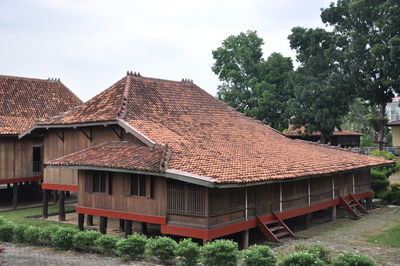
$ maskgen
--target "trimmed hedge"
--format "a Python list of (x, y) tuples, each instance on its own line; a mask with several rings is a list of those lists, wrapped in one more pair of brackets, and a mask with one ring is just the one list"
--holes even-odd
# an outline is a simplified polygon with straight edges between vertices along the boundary
[(377, 265), (374, 260), (373, 260), (369, 257), (350, 252), (346, 252), (338, 256), (334, 261), (333, 259), (332, 265), (335, 266), (377, 266)]
[(272, 266), (276, 265), (277, 261), (277, 260), (272, 251), (270, 247), (262, 245), (252, 245), (254, 246), (250, 246), (247, 250), (243, 251), (244, 263), (244, 265), (249, 266)]
[(109, 255), (113, 254), (116, 249), (117, 242), (121, 239), (120, 238), (116, 236), (102, 235), (94, 243), (96, 247), (97, 247), (103, 252), (108, 255)]
[(158, 258), (164, 264), (169, 262), (173, 259), (175, 258), (175, 253), (177, 246), (177, 245), (176, 241), (170, 238), (166, 237), (156, 237), (149, 240), (147, 245), (146, 248), (148, 248), (151, 254), (152, 255)]
[(77, 229), (66, 227), (61, 227), (52, 235), (51, 240), (52, 244), (54, 245), (56, 249), (62, 250), (66, 250), (74, 248), (73, 247), (73, 243), (74, 235), (78, 233)]
[(203, 247), (203, 251), (202, 255), (204, 264), (210, 266), (216, 265), (223, 266), (232, 266), (236, 265), (239, 257), (238, 244), (232, 241), (228, 240), (215, 240), (215, 241), (208, 243)]
[(76, 249), (81, 249), (88, 250), (93, 247), (96, 240), (102, 235), (100, 232), (92, 230), (88, 230), (90, 231), (81, 231), (76, 233), (73, 237), (73, 244)]
[(31, 226), (28, 226), (24, 232), (23, 238), (24, 236), (24, 241), (30, 244), (35, 245), (39, 244), (40, 228)]
[(141, 234), (134, 234), (129, 236), (125, 239), (120, 239), (116, 244), (116, 248), (118, 252), (119, 255), (126, 260), (132, 259), (136, 259), (144, 255), (146, 245), (147, 241), (147, 237)]
[(282, 266), (321, 266), (326, 264), (322, 261), (322, 260), (318, 258), (318, 255), (310, 253), (304, 252), (296, 252), (288, 255), (283, 258), (279, 265)]
[(25, 230), (29, 227), (25, 225), (17, 225), (14, 227), (14, 231), (13, 234), (14, 234), (13, 238), (13, 242), (18, 243), (23, 243), (25, 241), (24, 236)]
[(200, 257), (200, 251), (201, 253), (200, 246), (196, 243), (194, 242), (189, 238), (180, 241), (176, 250), (176, 255), (179, 256), (181, 260), (183, 265), (195, 265), (198, 261)]

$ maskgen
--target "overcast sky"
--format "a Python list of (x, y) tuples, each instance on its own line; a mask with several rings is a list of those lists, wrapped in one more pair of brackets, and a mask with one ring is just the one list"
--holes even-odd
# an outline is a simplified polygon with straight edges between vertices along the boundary
[(127, 70), (139, 72), (144, 76), (178, 80), (185, 78), (193, 79), (196, 84), (215, 96), (219, 81), (211, 69), (213, 62), (211, 51), (219, 47), (226, 37), (250, 30), (256, 30), (265, 43), (263, 49), (265, 59), (271, 52), (279, 52), (296, 60), (294, 54), (290, 49), (287, 38), (293, 26), (314, 27), (323, 27), (320, 17), (320, 7), (327, 7), (332, 0), (267, 0), (259, 1), (209, 0), (185, 1), (163, 0), (157, 1), (107, 0), (0, 0), (0, 74), (40, 78), (57, 77), (85, 101), (110, 86), (125, 75)]

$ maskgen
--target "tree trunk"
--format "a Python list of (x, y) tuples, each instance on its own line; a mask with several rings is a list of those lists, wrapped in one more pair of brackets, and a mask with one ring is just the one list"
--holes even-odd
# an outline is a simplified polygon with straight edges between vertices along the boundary
[(380, 103), (378, 106), (379, 115), (378, 120), (378, 140), (379, 150), (383, 150), (384, 140), (385, 122), (385, 113), (386, 103)]

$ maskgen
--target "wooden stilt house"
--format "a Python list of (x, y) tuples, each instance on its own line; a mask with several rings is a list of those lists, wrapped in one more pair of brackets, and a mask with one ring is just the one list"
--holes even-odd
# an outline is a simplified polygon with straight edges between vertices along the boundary
[(46, 80), (7, 76), (0, 76), (0, 184), (13, 184), (14, 189), (13, 194), (13, 204), (16, 208), (18, 199), (18, 185), (27, 182), (35, 182), (43, 180), (43, 136), (39, 134), (33, 134), (18, 139), (19, 134), (34, 125), (36, 119), (42, 119), (49, 116), (53, 116), (66, 111), (82, 103), (73, 93), (58, 80)]
[(248, 241), (248, 229), (258, 227), (270, 241), (276, 241), (292, 234), (283, 220), (329, 208), (334, 212), (340, 203), (355, 215), (354, 206), (364, 210), (359, 200), (371, 198), (372, 194), (370, 187), (370, 167), (391, 163), (384, 159), (356, 154), (337, 148), (287, 138), (280, 133), (258, 121), (242, 115), (205, 92), (188, 79), (180, 82), (143, 77), (128, 71), (128, 75), (103, 92), (79, 107), (62, 115), (37, 124), (21, 135), (38, 132), (45, 135), (45, 158), (46, 164), (43, 187), (47, 189), (78, 189), (78, 199), (79, 227), (83, 227), (84, 215), (101, 217), (101, 229), (104, 233), (108, 217), (125, 220), (128, 233), (132, 221), (159, 224), (161, 233), (184, 236), (208, 240), (243, 231), (244, 247)]

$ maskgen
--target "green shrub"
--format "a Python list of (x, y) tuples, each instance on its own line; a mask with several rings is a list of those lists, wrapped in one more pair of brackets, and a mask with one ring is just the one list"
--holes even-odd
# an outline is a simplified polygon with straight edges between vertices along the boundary
[(102, 235), (100, 232), (92, 230), (88, 230), (90, 231), (81, 231), (75, 234), (73, 238), (73, 244), (76, 249), (83, 249), (87, 250), (92, 247), (93, 247), (96, 240)]
[(126, 260), (135, 259), (143, 255), (145, 251), (146, 244), (148, 240), (146, 236), (139, 234), (134, 234), (129, 236), (125, 239), (121, 239), (117, 242), (116, 247), (119, 254), (122, 257)]
[(15, 225), (8, 221), (2, 221), (2, 223), (0, 225), (0, 241), (9, 242), (11, 242), (13, 239), (13, 233), (15, 226)]
[(391, 191), (396, 192), (396, 191), (400, 191), (400, 183), (395, 183), (390, 185)]
[(39, 243), (40, 228), (31, 226), (29, 226), (24, 232), (23, 238), (24, 236), (24, 241), (27, 243), (32, 244), (34, 245)]
[(148, 248), (151, 254), (159, 259), (164, 264), (175, 258), (175, 253), (177, 246), (177, 245), (176, 241), (170, 238), (166, 237), (155, 237), (157, 238), (150, 239), (146, 247)]
[(0, 225), (5, 224), (3, 223), (8, 223), (8, 220), (7, 220), (0, 216)]
[(50, 225), (50, 226), (43, 228), (40, 229), (39, 236), (39, 240), (46, 243), (50, 244), (52, 242), (52, 238), (55, 233), (60, 229), (60, 226), (54, 225)]
[(330, 264), (331, 262), (330, 250), (321, 245), (315, 244), (308, 248), (307, 252), (313, 254), (317, 255), (319, 259), (326, 263), (326, 264)]
[(180, 241), (176, 250), (176, 255), (180, 257), (181, 260), (183, 265), (195, 265), (197, 262), (200, 256), (200, 248), (198, 244), (194, 242), (189, 238)]
[(366, 256), (361, 255), (349, 252), (345, 252), (340, 255), (335, 259), (333, 260), (332, 265), (335, 266), (376, 266), (377, 264), (370, 258)]
[(388, 204), (400, 205), (400, 190), (396, 191), (388, 191), (384, 193), (383, 192), (382, 198), (385, 203)]
[(73, 241), (74, 235), (78, 232), (75, 228), (67, 227), (60, 227), (59, 230), (55, 231), (52, 235), (51, 240), (52, 243), (56, 249), (65, 250), (72, 249), (73, 245)]
[(272, 266), (276, 265), (277, 260), (272, 251), (268, 246), (258, 245), (252, 245), (254, 246), (250, 246), (247, 250), (243, 251), (244, 259), (244, 265), (249, 266)]
[(386, 175), (385, 176), (384, 172), (373, 169), (371, 171), (371, 187), (375, 194), (381, 194), (388, 190), (388, 185), (389, 187), (390, 182)]
[(239, 254), (238, 247), (237, 243), (229, 240), (217, 240), (206, 244), (203, 248), (202, 256), (203, 258), (203, 264), (211, 266), (213, 265), (226, 266), (236, 265), (238, 258)]
[(120, 238), (116, 236), (102, 235), (101, 235), (94, 243), (96, 247), (97, 247), (103, 252), (108, 255), (111, 255), (116, 248), (116, 245)]
[[(400, 169), (400, 163), (398, 162), (396, 162), (390, 165), (377, 167), (373, 168), (381, 171), (388, 177)], [(395, 155), (393, 153), (384, 151), (375, 150), (371, 152), (371, 155), (395, 161), (396, 159)]]
[(28, 226), (24, 225), (16, 225), (14, 228), (14, 232), (13, 241), (17, 243), (23, 243), (24, 241), (24, 233)]
[(282, 266), (320, 266), (324, 265), (324, 262), (320, 259), (316, 256), (318, 255), (305, 252), (297, 252), (289, 254), (287, 256), (283, 257), (283, 258), (279, 265)]

